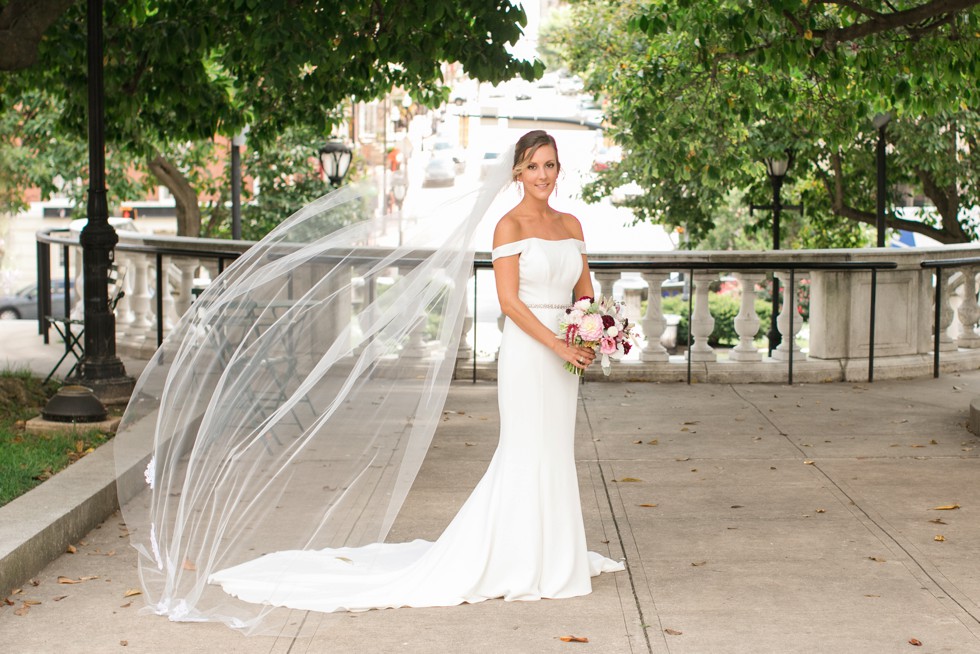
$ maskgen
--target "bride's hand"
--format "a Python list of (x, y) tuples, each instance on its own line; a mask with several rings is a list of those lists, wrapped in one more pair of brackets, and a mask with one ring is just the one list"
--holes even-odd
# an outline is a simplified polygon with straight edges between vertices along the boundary
[(558, 354), (562, 359), (576, 367), (585, 370), (594, 360), (596, 356), (595, 351), (591, 348), (579, 346), (571, 346), (559, 341), (556, 350)]

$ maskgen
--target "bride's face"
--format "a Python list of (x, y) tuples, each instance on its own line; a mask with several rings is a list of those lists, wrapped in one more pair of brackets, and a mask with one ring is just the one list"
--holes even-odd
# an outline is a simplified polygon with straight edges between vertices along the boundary
[(525, 195), (546, 201), (554, 190), (559, 168), (556, 151), (551, 145), (543, 145), (534, 152), (531, 158), (526, 164), (521, 174), (521, 181), (523, 185)]

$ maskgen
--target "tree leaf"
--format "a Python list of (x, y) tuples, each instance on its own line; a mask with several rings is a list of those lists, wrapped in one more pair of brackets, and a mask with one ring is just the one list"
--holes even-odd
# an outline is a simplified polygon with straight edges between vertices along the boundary
[(563, 642), (588, 643), (589, 639), (586, 637), (580, 637), (572, 635), (567, 636), (562, 636), (558, 639)]

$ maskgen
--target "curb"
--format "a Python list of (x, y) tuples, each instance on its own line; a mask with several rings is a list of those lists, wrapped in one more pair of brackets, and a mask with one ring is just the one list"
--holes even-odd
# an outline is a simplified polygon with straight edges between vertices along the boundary
[[(0, 597), (7, 597), (12, 589), (29, 579), (66, 551), (68, 546), (80, 539), (111, 515), (119, 507), (113, 445), (115, 441), (110, 440), (88, 455), (74, 463), (33, 489), (0, 508)], [(132, 467), (123, 475), (128, 479), (141, 473), (138, 465)]]

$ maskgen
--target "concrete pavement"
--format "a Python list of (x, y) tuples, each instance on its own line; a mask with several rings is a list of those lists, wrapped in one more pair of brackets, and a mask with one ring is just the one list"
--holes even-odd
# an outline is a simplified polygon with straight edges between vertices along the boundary
[[(587, 383), (581, 390), (576, 451), (589, 548), (626, 559), (627, 571), (594, 578), (592, 595), (569, 600), (509, 603), (497, 600), (451, 608), (405, 609), (329, 615), (295, 611), (281, 635), (245, 638), (221, 625), (178, 623), (138, 612), (142, 597), (125, 595), (140, 585), (122, 519), (115, 513), (21, 587), (0, 610), (0, 644), (9, 652), (473, 652), (733, 653), (742, 652), (980, 652), (980, 441), (966, 429), (970, 400), (980, 393), (980, 371), (916, 380), (802, 385), (728, 384)], [(455, 383), (440, 428), (390, 539), (436, 538), (481, 476), (496, 444), (496, 385)], [(568, 634), (588, 638), (589, 644), (561, 642)], [(2, 531), (18, 526), (0, 521)], [(60, 576), (80, 583), (57, 583)]]

